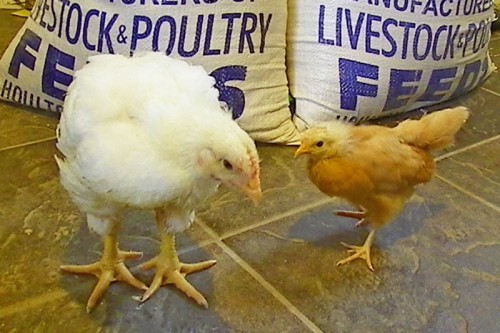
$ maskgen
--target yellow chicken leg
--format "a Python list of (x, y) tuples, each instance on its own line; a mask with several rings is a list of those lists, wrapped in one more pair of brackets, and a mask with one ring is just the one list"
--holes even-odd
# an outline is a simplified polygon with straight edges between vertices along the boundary
[(104, 247), (102, 256), (100, 261), (86, 265), (63, 265), (59, 267), (66, 272), (81, 274), (92, 274), (98, 277), (98, 282), (88, 300), (86, 309), (88, 313), (93, 309), (99, 300), (104, 294), (112, 282), (119, 281), (125, 282), (138, 289), (147, 290), (147, 286), (133, 276), (124, 264), (124, 259), (136, 259), (142, 256), (142, 252), (132, 252), (122, 251), (118, 249), (117, 234), (117, 227), (114, 227), (110, 234), (104, 237)]
[(372, 230), (369, 234), (367, 238), (362, 246), (355, 246), (347, 244), (342, 242), (342, 245), (348, 248), (348, 253), (352, 255), (338, 262), (337, 265), (343, 265), (356, 259), (360, 258), (365, 260), (370, 270), (374, 271), (373, 264), (372, 266), (370, 254), (372, 243), (373, 243), (376, 231)]
[(207, 308), (208, 304), (204, 296), (195, 289), (185, 278), (186, 275), (212, 267), (216, 262), (216, 260), (210, 260), (198, 263), (190, 264), (183, 263), (179, 261), (175, 248), (175, 236), (165, 231), (165, 220), (161, 214), (157, 214), (157, 221), (161, 236), (161, 242), (159, 255), (145, 263), (141, 264), (138, 268), (145, 270), (156, 268), (156, 272), (152, 282), (148, 289), (142, 297), (141, 302), (143, 302), (150, 298), (162, 285), (172, 284), (189, 296), (195, 300), (198, 304)]

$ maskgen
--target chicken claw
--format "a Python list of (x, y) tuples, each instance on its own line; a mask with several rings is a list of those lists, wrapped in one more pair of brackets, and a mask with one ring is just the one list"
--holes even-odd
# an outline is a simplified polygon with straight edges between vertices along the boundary
[(337, 262), (337, 266), (346, 264), (356, 259), (360, 258), (365, 260), (370, 270), (374, 272), (374, 269), (371, 260), (370, 253), (375, 234), (375, 230), (371, 230), (365, 242), (362, 246), (357, 246), (351, 245), (341, 242), (344, 247), (348, 248), (348, 253), (352, 255), (344, 259)]
[(139, 266), (140, 270), (147, 270), (156, 268), (156, 272), (151, 284), (142, 297), (140, 302), (143, 302), (150, 298), (162, 285), (173, 284), (187, 295), (195, 300), (198, 304), (207, 308), (208, 304), (204, 296), (193, 287), (185, 278), (186, 275), (212, 267), (216, 262), (216, 260), (210, 260), (198, 263), (188, 264), (180, 262), (175, 251), (174, 236), (165, 234), (162, 238), (161, 250), (158, 256)]
[(121, 281), (126, 283), (138, 289), (147, 290), (147, 286), (133, 276), (123, 262), (126, 259), (137, 259), (143, 256), (141, 252), (129, 252), (119, 250), (115, 241), (112, 236), (108, 236), (105, 240), (103, 254), (101, 260), (95, 263), (84, 265), (61, 265), (59, 268), (67, 272), (81, 274), (90, 274), (94, 275), (98, 278), (98, 282), (88, 300), (86, 309), (89, 313), (96, 305), (99, 300), (104, 294), (112, 282)]

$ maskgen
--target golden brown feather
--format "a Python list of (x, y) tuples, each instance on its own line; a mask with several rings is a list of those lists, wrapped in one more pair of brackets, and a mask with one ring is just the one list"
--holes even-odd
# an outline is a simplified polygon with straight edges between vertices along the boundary
[(338, 263), (340, 265), (361, 257), (366, 260), (369, 268), (373, 270), (370, 255), (370, 249), (377, 229), (390, 221), (400, 213), (408, 199), (413, 195), (415, 186), (430, 181), (434, 172), (435, 165), (432, 153), (447, 147), (453, 143), (454, 137), (468, 117), (469, 113), (463, 106), (426, 115), (419, 120), (407, 120), (392, 128), (380, 126), (355, 126), (338, 122), (326, 123), (304, 132), (301, 144), (296, 153), (296, 157), (303, 154), (309, 155), (308, 170), (310, 179), (324, 194), (344, 198), (362, 212), (352, 212), (338, 211), (337, 215), (361, 219), (358, 225), (369, 223), (373, 228), (363, 246), (359, 247), (344, 244), (352, 255)]

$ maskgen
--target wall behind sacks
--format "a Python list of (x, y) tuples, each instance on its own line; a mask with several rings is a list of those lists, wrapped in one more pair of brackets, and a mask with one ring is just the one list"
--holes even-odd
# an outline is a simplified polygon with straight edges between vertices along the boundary
[(0, 60), (0, 98), (33, 107), (61, 113), (65, 93), (72, 79), (73, 73), (84, 65), (89, 55), (101, 53), (115, 53), (127, 55), (152, 49), (202, 66), (216, 78), (221, 100), (225, 101), (231, 108), (235, 119), (257, 141), (295, 144), (298, 140), (298, 133), (292, 122), (288, 104), (288, 93), (285, 63), (287, 5), (285, 0), (271, 2), (262, 0), (122, 0), (86, 1), (82, 0), (38, 0), (25, 24), (14, 39)]
[(300, 129), (321, 121), (336, 119), (357, 121), (399, 113), (454, 98), (474, 88), (491, 73), (493, 66), (488, 54), (488, 44), (493, 13), (491, 0), (289, 0), (289, 20), (287, 36), (287, 67), (291, 93), (296, 98), (296, 113), (294, 121)]

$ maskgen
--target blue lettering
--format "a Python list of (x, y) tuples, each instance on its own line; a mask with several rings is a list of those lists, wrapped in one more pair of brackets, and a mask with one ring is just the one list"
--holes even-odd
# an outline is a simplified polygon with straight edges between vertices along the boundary
[(203, 55), (218, 55), (222, 52), (221, 51), (220, 49), (211, 49), (211, 44), (213, 29), (214, 18), (214, 14), (209, 14), (208, 17), (206, 33)]
[[(440, 7), (440, 15), (443, 17), (448, 17), (451, 13), (452, 11), (449, 7), (447, 11), (446, 9), (445, 11), (444, 7), (445, 3), (448, 2), (453, 3), (453, 0), (441, 0)], [(459, 7), (458, 5), (457, 7)]]
[(357, 100), (358, 96), (373, 97), (377, 96), (378, 89), (377, 85), (369, 84), (358, 81), (358, 77), (378, 80), (379, 68), (374, 65), (353, 61), (348, 59), (340, 58), (339, 61), (339, 66), (341, 97), (341, 107), (342, 109), (355, 111), (357, 106)]
[[(437, 9), (436, 0), (427, 0), (427, 1), (422, 12), (423, 16), (424, 15), (428, 14), (426, 13), (431, 11), (434, 16), (438, 16)], [(442, 3), (441, 2), (441, 5), (442, 7)], [(445, 1), (441, 1), (443, 2)]]
[(234, 23), (234, 19), (239, 18), (241, 17), (241, 13), (230, 13), (226, 14), (222, 14), (222, 19), (228, 20), (226, 33), (225, 44), (223, 54), (227, 54), (230, 52), (232, 36), (233, 29)]
[(449, 25), (448, 28), (448, 32), (447, 41), (445, 45), (445, 50), (443, 55), (443, 59), (453, 59), (454, 57), (454, 52), (455, 40), (460, 30), (461, 25), (457, 25), (453, 34), (453, 25)]
[(409, 103), (410, 97), (416, 93), (418, 86), (414, 85), (406, 85), (406, 83), (420, 82), (422, 75), (422, 70), (407, 70), (391, 69), (388, 94), (386, 102), (383, 111), (387, 111), (403, 107)]
[(477, 39), (477, 31), (476, 26), (474, 23), (470, 23), (468, 27), (468, 30), (465, 38), (464, 41), (462, 53), (462, 55), (464, 58), (466, 53), (469, 49), (469, 43), (474, 39), (475, 35)]
[(367, 53), (376, 54), (376, 55), (380, 54), (380, 50), (376, 49), (371, 48), (371, 38), (373, 37), (378, 38), (380, 37), (380, 33), (372, 30), (372, 21), (381, 22), (381, 18), (382, 17), (369, 14), (370, 15), (367, 15), (366, 27), (365, 48)]
[(438, 69), (433, 71), (429, 80), (426, 90), (423, 95), (421, 95), (418, 101), (432, 101), (436, 102), (441, 100), (444, 96), (450, 89), (454, 79), (457, 72), (457, 66), (452, 68)]
[(357, 50), (358, 42), (362, 25), (365, 15), (365, 13), (359, 13), (356, 24), (355, 29), (353, 30), (351, 14), (350, 10), (346, 9), (345, 10), (346, 19), (348, 34), (349, 38), (351, 47), (353, 50)]
[[(68, 18), (66, 24), (66, 37), (69, 43), (73, 45), (77, 43), (80, 37), (82, 25), (82, 11), (80, 5), (77, 3), (72, 3), (70, 6), (68, 13)], [(75, 27), (75, 31), (74, 36), (70, 36), (70, 29), (71, 27)], [(72, 22), (73, 20), (73, 13), (76, 13), (76, 23)]]
[(191, 57), (195, 55), (198, 51), (200, 46), (200, 41), (202, 32), (204, 16), (200, 14), (198, 17), (197, 22), (196, 31), (194, 35), (194, 42), (192, 50), (188, 51), (185, 50), (185, 45), (187, 32), (188, 16), (186, 15), (182, 16), (181, 24), (179, 41), (178, 50), (179, 55), (183, 57)]
[(481, 60), (477, 60), (477, 61), (467, 64), (464, 69), (462, 76), (456, 89), (452, 96), (452, 98), (458, 97), (462, 95), (466, 92), (472, 89), (476, 86), (479, 74), (481, 67)]
[(272, 14), (269, 14), (266, 21), (264, 22), (265, 17), (263, 13), (259, 13), (259, 21), (261, 29), (261, 40), (260, 47), (259, 49), (260, 53), (264, 53), (265, 48), (266, 36), (270, 26), (270, 23), (272, 18)]
[(384, 35), (391, 46), (391, 50), (387, 51), (383, 49), (382, 51), (382, 55), (386, 57), (393, 57), (395, 54), (397, 50), (397, 44), (394, 38), (390, 33), (388, 29), (390, 25), (396, 26), (397, 28), (398, 23), (396, 20), (392, 19), (385, 19), (382, 25), (383, 36)]
[(407, 57), (407, 55), (409, 40), (409, 33), (410, 29), (415, 28), (416, 25), (415, 24), (410, 22), (406, 22), (402, 21), (403, 22), (399, 22), (399, 26), (404, 28), (403, 43), (402, 54), (401, 58), (404, 59), (408, 58)]
[(337, 46), (342, 46), (342, 10), (344, 9), (340, 8), (337, 8), (336, 21), (336, 40)]
[(153, 34), (153, 38), (152, 51), (159, 51), (159, 46), (158, 44), (161, 26), (167, 21), (169, 25), (169, 33), (170, 31), (169, 41), (168, 45), (165, 51), (165, 54), (170, 55), (172, 52), (175, 45), (176, 27), (176, 23), (174, 18), (166, 15), (159, 18), (155, 25)]
[[(256, 29), (257, 25), (257, 16), (252, 13), (244, 13), (242, 20), (242, 29), (240, 33), (239, 49), (238, 50), (239, 53), (243, 53), (245, 41), (246, 40), (248, 47), (250, 53), (254, 53), (254, 47), (251, 35)], [(250, 20), (250, 28), (248, 26)]]
[(439, 26), (435, 33), (434, 41), (432, 47), (432, 56), (433, 60), (438, 61), (442, 59), (443, 57), (443, 55), (439, 55), (438, 52), (438, 46), (440, 46), (439, 39), (440, 36), (442, 32), (446, 31), (448, 27), (445, 25), (441, 25), (443, 26)]
[(56, 20), (56, 14), (54, 6), (54, 0), (51, 0), (51, 8), (52, 20), (52, 24), (51, 24), (47, 26), (47, 30), (50, 32), (53, 32), (55, 29), (57, 23)]
[(411, 0), (411, 5), (410, 7), (411, 13), (414, 13), (417, 6), (421, 6), (422, 4), (423, 3), (419, 0)]
[(28, 47), (34, 51), (38, 52), (41, 44), (41, 38), (35, 33), (29, 29), (26, 29), (16, 47), (9, 66), (8, 73), (14, 77), (19, 79), (19, 73), (21, 64), (25, 66), (33, 71), (35, 67), (36, 59), (27, 49)]
[(319, 19), (318, 34), (318, 43), (323, 44), (331, 45), (335, 45), (333, 39), (328, 39), (324, 37), (324, 29), (325, 9), (325, 5), (320, 5)]
[(234, 80), (244, 81), (246, 78), (246, 74), (247, 68), (244, 66), (226, 66), (214, 70), (210, 75), (214, 77), (216, 81), (215, 87), (219, 90), (220, 95), (218, 100), (225, 102), (231, 110), (233, 119), (237, 119), (243, 114), (245, 106), (245, 95), (239, 88), (226, 86), (226, 82)]
[[(109, 21), (109, 22), (106, 23), (106, 13), (102, 11), (99, 29), (98, 45), (97, 48), (99, 52), (103, 52), (103, 39), (105, 39), (109, 54), (110, 53), (114, 53), (110, 33), (110, 31), (113, 26), (118, 18), (119, 14), (114, 14)], [(135, 16), (134, 18), (134, 24), (135, 22)], [(151, 29), (150, 27), (149, 32)]]
[[(62, 22), (63, 20), (64, 15), (65, 11), (67, 5), (69, 5), (69, 0), (61, 0), (62, 4), (62, 6), (60, 12), (59, 18), (59, 22)], [(63, 24), (59, 24), (58, 35), (59, 38), (61, 38), (62, 34), (62, 30)]]
[(403, 0), (401, 5), (399, 2), (401, 1), (394, 1), (394, 8), (399, 11), (403, 12), (407, 10), (408, 6), (408, 0)]
[[(132, 55), (137, 48), (137, 41), (145, 38), (151, 34), (152, 28), (152, 22), (150, 18), (146, 16), (137, 15), (133, 17), (133, 22), (131, 39), (130, 54)], [(145, 28), (141, 31), (140, 27), (141, 23), (145, 23)]]
[(42, 91), (50, 96), (60, 100), (64, 100), (65, 90), (60, 89), (55, 86), (55, 83), (68, 87), (72, 80), (72, 76), (57, 69), (58, 65), (73, 71), (75, 67), (75, 57), (74, 57), (59, 50), (51, 45), (49, 45), (42, 74)]
[(89, 50), (93, 51), (96, 49), (96, 45), (89, 42), (88, 37), (90, 19), (94, 16), (99, 16), (99, 11), (95, 9), (90, 9), (87, 13), (84, 20), (83, 27), (83, 43), (85, 47)]
[[(430, 26), (426, 24), (422, 24), (418, 26), (416, 30), (415, 35), (413, 46), (413, 50), (414, 58), (417, 60), (423, 60), (427, 57), (430, 52), (432, 44), (432, 31)], [(425, 46), (425, 51), (420, 56), (418, 53), (418, 47), (422, 44), (420, 40), (421, 34), (423, 30), (427, 31), (427, 42)]]

